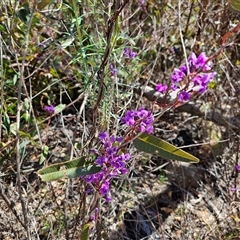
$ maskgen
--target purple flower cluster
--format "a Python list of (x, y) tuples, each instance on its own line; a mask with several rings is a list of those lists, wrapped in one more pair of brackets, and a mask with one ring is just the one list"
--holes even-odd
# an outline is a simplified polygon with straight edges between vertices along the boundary
[(125, 115), (121, 118), (121, 122), (124, 124), (125, 124), (130, 127), (135, 126), (133, 127), (138, 127), (138, 131), (141, 132), (145, 132), (149, 134), (153, 131), (153, 125), (154, 118), (151, 112), (144, 109), (145, 108), (141, 108), (137, 110), (130, 110), (126, 111)]
[[(171, 88), (173, 91), (178, 90), (180, 90), (179, 99), (181, 101), (185, 101), (189, 100), (190, 96), (189, 92), (192, 91), (196, 91), (200, 93), (200, 94), (204, 93), (207, 89), (207, 86), (209, 82), (213, 79), (216, 73), (215, 72), (211, 72), (211, 66), (208, 62), (207, 63), (208, 59), (204, 53), (201, 53), (198, 57), (194, 54), (196, 53), (191, 53), (188, 59), (189, 71), (189, 73), (186, 65), (183, 65), (178, 68), (175, 68), (172, 74), (171, 79)], [(185, 81), (188, 76), (190, 81), (188, 84), (187, 88), (182, 91), (181, 90), (185, 87), (183, 83), (183, 79)]]
[(114, 68), (113, 64), (110, 64), (109, 67), (109, 69), (111, 76), (116, 77), (118, 72), (119, 71), (115, 68)]
[(157, 83), (155, 88), (158, 92), (162, 93), (166, 92), (166, 91), (168, 87), (167, 86), (162, 84), (163, 83), (159, 83), (158, 85)]
[[(179, 101), (188, 101), (190, 98), (190, 92), (194, 91), (202, 94), (207, 90), (207, 86), (209, 82), (213, 79), (216, 73), (211, 71), (211, 66), (209, 62), (208, 64), (208, 59), (204, 53), (202, 53), (197, 57), (195, 53), (191, 53), (188, 59), (188, 64), (189, 70), (186, 65), (183, 65), (178, 68), (175, 68), (171, 76), (171, 90), (177, 92)], [(156, 90), (162, 93), (167, 90), (167, 86), (160, 83), (155, 86)]]
[(50, 106), (44, 106), (43, 110), (49, 113), (50, 114), (54, 114), (55, 111), (53, 105), (48, 105)]
[(123, 52), (123, 56), (126, 58), (128, 58), (132, 59), (136, 57), (137, 53), (133, 51), (129, 48), (124, 48)]
[(95, 161), (96, 165), (101, 167), (101, 171), (95, 174), (88, 175), (81, 178), (88, 183), (93, 185), (106, 200), (108, 203), (111, 199), (109, 195), (110, 180), (114, 177), (118, 175), (124, 174), (128, 171), (125, 167), (126, 161), (130, 159), (130, 154), (121, 152), (120, 147), (122, 141), (122, 137), (109, 136), (107, 132), (100, 132), (98, 138), (101, 143), (102, 147), (101, 151), (98, 155)]

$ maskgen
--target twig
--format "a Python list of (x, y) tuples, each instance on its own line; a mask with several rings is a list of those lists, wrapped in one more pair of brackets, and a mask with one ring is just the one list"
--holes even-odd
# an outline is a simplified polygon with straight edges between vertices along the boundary
[(108, 21), (108, 23), (106, 33), (106, 37), (107, 43), (106, 47), (101, 64), (97, 72), (97, 76), (99, 83), (99, 90), (96, 102), (93, 108), (93, 126), (90, 134), (90, 138), (95, 133), (96, 119), (97, 109), (101, 101), (103, 93), (103, 88), (105, 84), (104, 81), (104, 71), (106, 66), (108, 62), (109, 55), (111, 50), (111, 39), (114, 26), (118, 17), (121, 12), (129, 2), (131, 0), (125, 0), (124, 2), (114, 14)]
[[(205, 119), (213, 122), (219, 125), (226, 126), (224, 127), (229, 127), (235, 131), (239, 131), (240, 121), (237, 117), (232, 116), (228, 117), (224, 117), (220, 111), (221, 110), (214, 109), (210, 109), (205, 112), (204, 112), (200, 110), (200, 106), (198, 105), (193, 101), (189, 101), (189, 102), (183, 104), (174, 108), (176, 111), (189, 113), (189, 114), (201, 117), (205, 117)], [(163, 104), (170, 105), (174, 102), (175, 96), (170, 93), (168, 97), (167, 98), (162, 94), (158, 92), (152, 88), (148, 86), (147, 87), (137, 88), (133, 90), (138, 94), (141, 94), (143, 91), (143, 96), (147, 98), (150, 102), (151, 101), (155, 102), (160, 105)]]
[(2, 37), (0, 32), (0, 71), (1, 81), (0, 90), (1, 88), (0, 104), (1, 108), (0, 113), (0, 141), (1, 143), (2, 133), (2, 117), (4, 101), (3, 92), (4, 82), (3, 65), (3, 56), (2, 41)]
[(22, 221), (18, 215), (15, 209), (14, 208), (15, 205), (14, 202), (10, 201), (6, 195), (5, 194), (2, 187), (2, 185), (0, 182), (0, 195), (7, 205), (8, 207), (12, 212), (13, 213), (20, 224), (25, 228), (25, 223), (23, 222)]
[[(27, 239), (29, 240), (32, 238), (31, 237), (27, 212), (27, 209), (26, 204), (23, 198), (22, 192), (21, 177), (21, 157), (20, 150), (21, 152), (20, 145), (20, 128), (21, 114), (22, 104), (21, 100), (22, 94), (22, 89), (24, 85), (24, 79), (25, 63), (27, 55), (27, 51), (29, 42), (29, 35), (33, 18), (33, 17), (37, 3), (37, 1), (35, 0), (33, 4), (33, 8), (32, 9), (30, 18), (27, 24), (27, 28), (25, 40), (25, 45), (23, 46), (22, 53), (22, 62), (20, 70), (20, 76), (18, 86), (18, 100), (17, 105), (16, 126), (16, 140), (17, 138), (16, 147), (16, 153), (17, 173), (17, 183), (19, 196), (23, 213), (24, 222), (24, 226), (27, 234)], [(16, 61), (18, 62), (17, 55), (16, 57)]]
[(179, 32), (182, 46), (185, 59), (187, 70), (188, 74), (189, 72), (189, 64), (187, 58), (186, 48), (184, 42), (183, 33), (182, 35), (181, 19), (181, 1), (178, 1), (178, 17), (179, 23), (178, 21), (179, 25)]

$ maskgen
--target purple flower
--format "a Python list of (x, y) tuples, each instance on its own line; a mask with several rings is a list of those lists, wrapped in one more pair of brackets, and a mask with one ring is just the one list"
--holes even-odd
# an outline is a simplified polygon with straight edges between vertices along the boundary
[(167, 88), (167, 86), (162, 84), (163, 83), (160, 83), (156, 85), (155, 88), (158, 92), (162, 93), (166, 92)]
[(128, 48), (124, 48), (123, 53), (124, 58), (125, 57), (129, 57), (129, 55), (130, 49)]
[(132, 59), (136, 57), (136, 52), (131, 51), (130, 48), (124, 48), (123, 52), (123, 56), (127, 58), (131, 58)]
[(102, 196), (106, 195), (109, 191), (109, 182), (107, 181), (105, 181), (102, 185), (99, 191)]
[(171, 77), (171, 82), (174, 83), (182, 81), (185, 75), (185, 74), (182, 70), (175, 68)]
[(236, 169), (239, 173), (240, 171), (240, 165), (236, 165)]
[[(197, 91), (201, 94), (205, 92), (207, 90), (207, 86), (209, 82), (213, 79), (216, 73), (214, 72), (210, 72), (206, 73), (205, 71), (207, 71), (211, 70), (210, 65), (211, 64), (207, 63), (208, 59), (204, 53), (199, 54), (198, 58), (195, 53), (191, 53), (188, 59), (189, 71), (189, 73), (186, 66), (187, 65), (183, 65), (178, 68), (175, 68), (171, 76), (171, 90), (174, 91), (180, 91), (180, 86), (187, 85), (188, 89), (182, 93), (179, 94), (179, 100), (181, 101), (185, 101), (189, 100), (190, 96), (191, 95), (187, 92), (193, 91)], [(181, 82), (182, 81), (185, 80), (183, 84), (179, 82)], [(159, 87), (161, 90), (161, 85)]]
[(175, 48), (173, 47), (171, 47), (169, 48), (170, 52), (175, 53)]
[(143, 7), (144, 3), (145, 5), (145, 0), (138, 0), (139, 6), (142, 7)]
[(121, 168), (121, 174), (126, 174), (128, 171), (126, 168)]
[(106, 132), (100, 132), (98, 136), (98, 138), (101, 142), (105, 142), (105, 141), (108, 137), (108, 133)]
[(92, 183), (94, 180), (95, 176), (92, 174), (90, 175), (84, 176), (84, 180), (88, 183)]
[(106, 197), (105, 195), (105, 198), (106, 202), (110, 202), (111, 201), (111, 197), (107, 195)]
[(172, 83), (171, 86), (172, 91), (173, 91), (177, 90), (178, 86), (176, 84)]
[(191, 53), (188, 59), (189, 64), (190, 68), (191, 71), (195, 71), (201, 68), (202, 68), (203, 72), (204, 71), (210, 70), (210, 67), (207, 63), (208, 58), (206, 57), (205, 53), (200, 53), (198, 57), (196, 57), (195, 53)]
[(196, 54), (194, 53), (190, 53), (188, 60), (188, 62), (190, 67), (194, 67), (196, 63), (197, 59)]
[(145, 132), (146, 128), (146, 126), (142, 121), (139, 126), (139, 132)]
[(96, 220), (96, 215), (99, 213), (99, 209), (97, 208), (95, 208), (94, 211), (95, 212), (92, 216), (91, 214), (91, 220), (94, 221)]
[(208, 81), (208, 74), (200, 74), (196, 76), (192, 79), (192, 80), (195, 86), (196, 85), (205, 85)]
[(111, 137), (110, 135), (109, 141), (112, 143), (116, 141), (116, 137), (112, 135)]
[(43, 110), (49, 113), (50, 114), (54, 114), (55, 111), (53, 105), (48, 105), (50, 106), (44, 106)]
[(95, 164), (99, 165), (100, 166), (101, 166), (105, 163), (107, 162), (107, 158), (103, 156), (98, 156), (95, 161)]
[[(108, 202), (112, 199), (108, 196), (110, 183), (111, 179), (117, 175), (123, 174), (127, 172), (127, 170), (125, 167), (125, 162), (130, 159), (130, 153), (122, 153), (121, 148), (121, 143), (123, 139), (122, 137), (111, 136), (106, 132), (99, 132), (98, 138), (100, 141), (102, 147), (100, 151), (99, 150), (100, 154), (96, 157), (95, 164), (102, 167), (101, 171), (95, 174), (88, 175), (80, 178), (96, 188), (99, 192), (105, 199)], [(97, 154), (97, 150), (96, 152), (90, 151), (94, 153), (92, 154)], [(130, 115), (132, 114), (129, 110), (128, 114)]]
[(179, 100), (182, 101), (188, 101), (190, 98), (190, 94), (188, 92), (184, 91), (180, 92), (179, 96)]
[(112, 163), (110, 163), (114, 170), (114, 171), (118, 171), (116, 172), (120, 173), (120, 171), (125, 165), (126, 164), (122, 161), (119, 161), (118, 158), (114, 158), (111, 162)]
[(183, 65), (179, 67), (179, 70), (185, 75), (187, 75), (187, 69), (186, 65)]
[(114, 65), (112, 64), (110, 64), (109, 67), (109, 69), (111, 76), (116, 77), (118, 72), (118, 70), (112, 66)]
[(146, 125), (145, 131), (146, 133), (151, 134), (152, 133), (154, 129), (152, 125), (148, 125), (147, 127)]
[(90, 194), (92, 191), (93, 190), (89, 188), (86, 190), (86, 194)]
[(137, 110), (128, 110), (125, 114), (121, 119), (121, 122), (126, 125), (130, 127), (136, 124), (138, 125), (138, 128), (139, 132), (144, 132), (151, 133), (153, 130), (152, 124), (153, 124), (154, 119), (151, 112), (144, 109), (145, 108), (141, 108)]
[(122, 119), (121, 117), (121, 121), (122, 123), (127, 125), (128, 126), (133, 126), (135, 123), (134, 116), (135, 118), (135, 111), (131, 110), (128, 110), (125, 114), (125, 115)]
[(199, 86), (199, 87), (197, 91), (199, 91), (197, 92), (201, 94), (204, 93), (207, 89), (207, 85), (203, 85)]
[(110, 147), (108, 148), (106, 148), (106, 154), (109, 156), (113, 156), (115, 153), (116, 155), (117, 149), (118, 151), (117, 147), (112, 147), (114, 148)]
[(108, 140), (103, 143), (105, 149), (112, 147), (112, 142)]
[(201, 73), (196, 76), (192, 79), (192, 81), (196, 87), (194, 87), (194, 90), (197, 90), (200, 94), (205, 92), (207, 88), (208, 83), (212, 80), (215, 74), (215, 72), (210, 72), (212, 73), (202, 73), (201, 75)]
[(140, 108), (136, 113), (135, 115), (139, 117), (140, 118), (145, 118), (149, 116), (149, 112), (143, 108)]
[(195, 63), (196, 70), (197, 69), (198, 69), (202, 67), (206, 64), (207, 58), (205, 54), (206, 53), (201, 53), (198, 57)]
[(123, 137), (116, 137), (116, 141), (119, 143), (121, 143), (123, 139)]
[(130, 51), (129, 55), (129, 59), (130, 57), (131, 59), (135, 58), (137, 53), (132, 51)]
[(152, 114), (149, 114), (148, 117), (143, 120), (143, 121), (146, 125), (150, 125), (154, 122), (154, 118)]
[(130, 155), (129, 153), (125, 153), (127, 154), (122, 154), (123, 156), (123, 160), (127, 161), (128, 160), (129, 160), (131, 156)]

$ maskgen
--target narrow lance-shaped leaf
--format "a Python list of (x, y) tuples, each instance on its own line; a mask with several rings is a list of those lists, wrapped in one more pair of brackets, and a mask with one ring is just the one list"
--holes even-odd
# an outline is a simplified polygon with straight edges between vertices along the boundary
[(66, 104), (60, 104), (56, 106), (55, 105), (54, 110), (55, 114), (62, 112), (63, 110), (66, 106)]
[(99, 172), (101, 168), (96, 166), (94, 163), (86, 161), (86, 157), (83, 157), (61, 163), (53, 164), (38, 171), (38, 175), (41, 177), (42, 181), (50, 181), (57, 180), (63, 178), (73, 178), (87, 175), (92, 174)]
[(39, 10), (41, 10), (47, 6), (51, 1), (52, 0), (41, 0), (43, 1), (38, 1), (37, 8)]
[(42, 148), (42, 150), (40, 158), (39, 164), (42, 164), (46, 159), (49, 151), (49, 147), (47, 145), (43, 145)]
[(83, 227), (80, 240), (88, 240), (89, 238), (89, 229), (90, 225), (89, 224), (85, 224)]
[(133, 142), (134, 146), (139, 150), (147, 153), (154, 154), (160, 155), (159, 156), (168, 160), (170, 159), (179, 161), (188, 162), (198, 163), (199, 159), (188, 153), (163, 140), (156, 138), (155, 136), (144, 133), (143, 133), (136, 139)]
[(229, 4), (230, 8), (233, 12), (240, 13), (240, 0), (229, 0)]

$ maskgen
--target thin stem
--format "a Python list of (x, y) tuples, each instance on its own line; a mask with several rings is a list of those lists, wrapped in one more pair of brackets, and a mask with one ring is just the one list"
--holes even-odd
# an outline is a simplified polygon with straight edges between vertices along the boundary
[(1, 83), (0, 90), (1, 88), (1, 93), (0, 100), (1, 98), (0, 105), (0, 109), (1, 107), (0, 112), (0, 141), (1, 143), (2, 129), (2, 118), (4, 103), (3, 91), (4, 83), (3, 66), (3, 58), (2, 41), (2, 37), (0, 32), (0, 69)]
[(181, 21), (181, 1), (178, 1), (178, 11), (179, 27), (179, 32), (182, 46), (184, 54), (186, 64), (188, 75), (189, 73), (189, 65), (187, 59), (187, 55), (185, 46), (184, 41), (184, 40), (182, 32)]
[[(16, 125), (16, 139), (17, 137), (16, 146), (16, 153), (17, 173), (17, 183), (19, 196), (23, 213), (24, 222), (25, 228), (27, 235), (27, 240), (31, 240), (31, 237), (29, 225), (26, 202), (25, 201), (22, 194), (21, 175), (21, 154), (20, 143), (21, 145), (20, 138), (20, 126), (21, 116), (22, 102), (21, 100), (24, 83), (25, 77), (24, 79), (25, 65), (27, 55), (27, 51), (29, 43), (29, 35), (32, 22), (37, 2), (35, 0), (33, 6), (33, 7), (29, 21), (27, 24), (27, 28), (24, 47), (23, 45), (22, 50), (22, 61), (20, 69), (20, 76), (18, 84), (18, 100), (17, 104)], [(18, 61), (17, 56), (16, 59)]]

